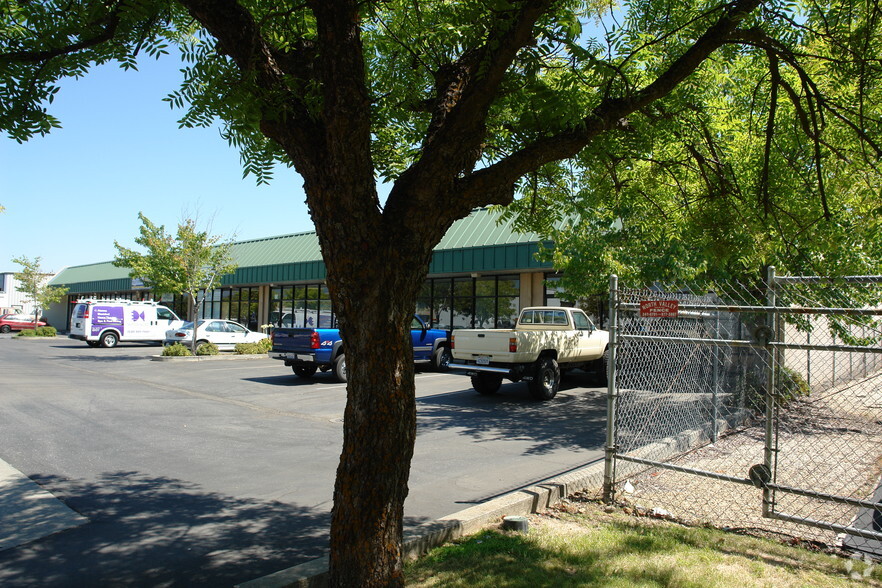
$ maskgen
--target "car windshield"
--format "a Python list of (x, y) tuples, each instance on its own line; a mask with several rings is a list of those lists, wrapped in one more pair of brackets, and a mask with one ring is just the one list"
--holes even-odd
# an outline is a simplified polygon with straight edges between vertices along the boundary
[[(183, 324), (180, 328), (180, 330), (192, 330), (193, 328), (193, 324), (195, 324), (191, 321), (187, 321), (183, 323)], [(204, 320), (199, 320), (198, 325), (200, 328), (203, 327), (206, 321)]]

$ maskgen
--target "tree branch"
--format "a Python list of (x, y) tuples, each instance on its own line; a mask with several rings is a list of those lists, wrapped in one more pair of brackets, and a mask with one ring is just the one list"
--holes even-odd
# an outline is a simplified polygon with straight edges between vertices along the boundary
[(698, 68), (704, 60), (725, 43), (737, 29), (741, 22), (760, 4), (761, 0), (736, 0), (704, 34), (682, 55), (678, 58), (654, 81), (631, 96), (605, 99), (593, 112), (582, 121), (582, 125), (537, 141), (521, 150), (459, 181), (457, 187), (463, 201), (470, 207), (485, 204), (509, 204), (513, 199), (515, 182), (522, 176), (551, 161), (573, 157), (593, 139), (605, 131), (627, 128), (626, 116), (666, 96), (681, 82)]
[(120, 23), (120, 16), (121, 6), (117, 2), (104, 18), (89, 24), (104, 26), (101, 30), (93, 36), (65, 46), (41, 51), (23, 51), (4, 53), (0, 54), (0, 63), (5, 62), (10, 63), (14, 62), (25, 63), (41, 63), (62, 55), (67, 55), (98, 46), (114, 38)]
[(775, 53), (768, 51), (769, 67), (771, 75), (771, 90), (768, 116), (765, 133), (765, 141), (759, 187), (759, 198), (766, 216), (771, 212), (771, 202), (769, 192), (769, 174), (772, 145), (775, 127), (775, 119), (778, 103), (778, 91), (781, 79), (778, 63), (778, 59)]
[[(218, 42), (218, 51), (230, 57), (245, 75), (251, 75), (258, 91), (264, 94), (261, 101), (282, 111), (265, 112), (260, 128), (267, 136), (280, 144), (300, 172), (316, 164), (315, 141), (321, 136), (318, 123), (310, 113), (303, 96), (295, 93), (285, 81), (286, 74), (292, 73), (295, 57), (290, 54), (285, 54), (287, 61), (281, 59), (282, 53), (265, 40), (251, 13), (235, 0), (178, 0), (188, 11)], [(304, 67), (301, 60), (297, 66)]]
[[(519, 50), (532, 42), (534, 24), (552, 5), (554, 0), (523, 0), (516, 9), (509, 11), (499, 18), (482, 46), (466, 52), (454, 63), (448, 65), (436, 74), (435, 96), (432, 117), (422, 149), (422, 157), (401, 176), (387, 199), (386, 211), (391, 214), (401, 214), (414, 207), (422, 207), (435, 198), (438, 193), (452, 195), (453, 186), (438, 186), (434, 179), (440, 177), (454, 178), (471, 172), (480, 156), (485, 134), (485, 122), (490, 106), (496, 98), (507, 71), (515, 59)], [(470, 207), (454, 206), (450, 211), (459, 216), (468, 213)]]

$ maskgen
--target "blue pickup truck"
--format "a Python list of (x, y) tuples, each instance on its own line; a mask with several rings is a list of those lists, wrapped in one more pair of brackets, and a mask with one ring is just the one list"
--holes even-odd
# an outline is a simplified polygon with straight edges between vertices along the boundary
[[(339, 381), (346, 382), (347, 378), (344, 345), (338, 329), (320, 328), (275, 328), (271, 335), (272, 347), (268, 354), (270, 358), (284, 361), (285, 365), (291, 367), (296, 375), (303, 378), (310, 378), (319, 370), (324, 372), (332, 370)], [(414, 359), (415, 363), (430, 363), (433, 368), (442, 371), (446, 370), (451, 360), (449, 331), (431, 328), (418, 316), (413, 316), (411, 327)]]

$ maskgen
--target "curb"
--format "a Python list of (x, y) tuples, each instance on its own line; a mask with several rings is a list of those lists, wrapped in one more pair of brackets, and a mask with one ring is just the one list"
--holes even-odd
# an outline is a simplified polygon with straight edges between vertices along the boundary
[[(433, 548), (460, 537), (472, 534), (491, 524), (501, 521), (503, 516), (532, 514), (546, 509), (567, 495), (588, 489), (600, 488), (603, 480), (604, 462), (602, 458), (584, 467), (533, 486), (527, 487), (436, 520), (437, 527), (425, 533), (405, 539), (402, 545), (402, 558), (415, 558)], [(238, 584), (235, 588), (325, 588), (328, 584), (329, 557), (324, 556), (296, 566), (253, 580)]]
[(244, 360), (267, 359), (266, 354), (238, 354), (234, 353), (226, 354), (222, 353), (218, 355), (188, 356), (170, 356), (154, 355), (150, 356), (150, 360), (162, 362), (169, 361), (212, 361), (235, 360)]
[(0, 552), (29, 543), (50, 535), (88, 523), (89, 519), (75, 512), (59, 499), (5, 461), (0, 459), (0, 534)]

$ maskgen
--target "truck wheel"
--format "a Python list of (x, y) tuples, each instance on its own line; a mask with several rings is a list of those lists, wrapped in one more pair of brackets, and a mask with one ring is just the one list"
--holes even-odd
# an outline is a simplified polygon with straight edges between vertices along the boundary
[(538, 360), (533, 380), (527, 383), (530, 392), (533, 397), (539, 400), (550, 400), (557, 394), (560, 382), (560, 369), (556, 360), (550, 357), (545, 357)]
[(502, 376), (493, 374), (481, 373), (471, 377), (471, 382), (473, 387), (479, 394), (486, 395), (491, 395), (496, 393), (500, 388), (502, 381)]
[(338, 380), (343, 383), (347, 383), (347, 374), (345, 356), (344, 354), (340, 354), (334, 361), (334, 373)]
[(107, 348), (111, 348), (115, 347), (119, 343), (119, 337), (115, 332), (109, 331), (102, 334), (100, 339), (100, 343), (102, 347)]
[(295, 366), (291, 366), (293, 371), (299, 378), (310, 378), (315, 374), (317, 370), (317, 366)]
[(452, 355), (448, 347), (440, 347), (434, 352), (433, 359), (433, 365), (436, 371), (447, 371), (452, 360)]

